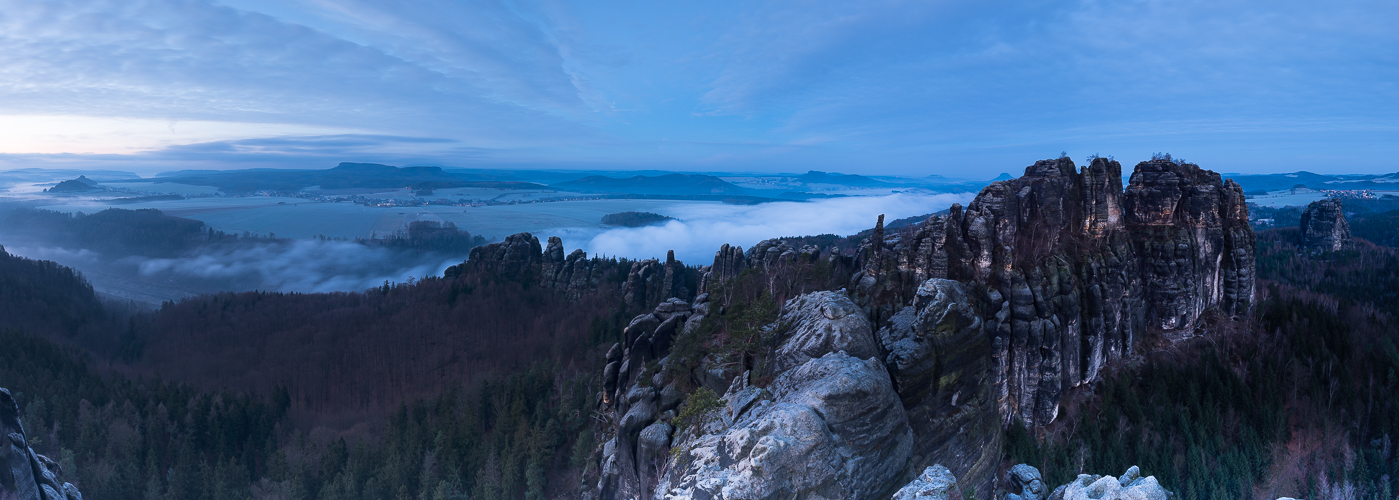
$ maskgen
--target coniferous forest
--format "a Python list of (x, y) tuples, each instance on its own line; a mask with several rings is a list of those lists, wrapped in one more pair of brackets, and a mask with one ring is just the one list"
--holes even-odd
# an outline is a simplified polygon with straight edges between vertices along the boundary
[[(599, 258), (599, 286), (579, 296), (465, 265), (457, 275), (394, 283), (356, 293), (310, 294), (254, 292), (213, 294), (165, 304), (157, 311), (131, 312), (101, 301), (80, 274), (56, 264), (0, 254), (0, 344), (8, 347), (0, 378), (19, 400), (31, 446), (56, 460), (88, 498), (110, 499), (521, 499), (570, 498), (596, 471), (602, 415), (597, 412), (607, 351), (639, 308), (622, 297), (631, 261)], [(1022, 462), (1040, 467), (1048, 484), (1062, 484), (1082, 470), (1118, 470), (1136, 464), (1184, 498), (1274, 498), (1284, 491), (1320, 497), (1393, 499), (1399, 490), (1399, 356), (1399, 252), (1364, 240), (1338, 253), (1298, 249), (1295, 227), (1258, 232), (1259, 300), (1247, 318), (1209, 317), (1198, 337), (1148, 339), (1146, 349), (1091, 388), (1065, 398), (1064, 416), (1039, 433), (1011, 426), (1002, 440), (1003, 467)], [(679, 367), (707, 356), (757, 364), (781, 302), (802, 292), (843, 288), (849, 272), (820, 261), (792, 268), (748, 271), (713, 290), (716, 314), (672, 348)], [(790, 242), (853, 249), (863, 236), (794, 239)], [(698, 390), (678, 423), (702, 404), (704, 390)], [(416, 239), (432, 239), (435, 228), (419, 227)]]

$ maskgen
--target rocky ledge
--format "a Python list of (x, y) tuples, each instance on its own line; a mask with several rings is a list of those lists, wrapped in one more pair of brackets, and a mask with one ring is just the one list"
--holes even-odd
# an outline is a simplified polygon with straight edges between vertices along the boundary
[(33, 451), (28, 445), (28, 440), (19, 417), (19, 409), (17, 403), (8, 390), (0, 387), (0, 432), (4, 437), (0, 445), (0, 499), (9, 500), (82, 500), (82, 495), (72, 484), (62, 481), (62, 468), (54, 461)]

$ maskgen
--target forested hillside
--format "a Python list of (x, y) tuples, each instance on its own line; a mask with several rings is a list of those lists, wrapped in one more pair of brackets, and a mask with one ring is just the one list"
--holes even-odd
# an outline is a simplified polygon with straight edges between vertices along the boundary
[(0, 246), (0, 328), (16, 328), (57, 339), (78, 339), (100, 348), (112, 347), (109, 340), (117, 322), (115, 316), (107, 311), (84, 278), (72, 269), (47, 261), (37, 261), (11, 255)]
[[(621, 341), (631, 319), (655, 306), (658, 291), (694, 286), (693, 268), (674, 274), (678, 262), (600, 260), (548, 260), (551, 250), (522, 248), (514, 239), (475, 265), (454, 266), (450, 275), (352, 293), (308, 294), (254, 292), (215, 294), (167, 304), (158, 311), (126, 316), (103, 307), (79, 274), (56, 264), (0, 254), (0, 342), (12, 362), (0, 363), (0, 384), (17, 392), (35, 451), (55, 457), (90, 499), (573, 498), (596, 485), (605, 436), (615, 417), (598, 411), (610, 346)], [(1085, 471), (1121, 470), (1136, 464), (1182, 498), (1346, 497), (1392, 499), (1399, 488), (1399, 400), (1398, 255), (1393, 248), (1361, 242), (1338, 253), (1299, 249), (1295, 228), (1257, 234), (1258, 302), (1246, 317), (1209, 314), (1194, 331), (1167, 336), (1151, 329), (1132, 359), (1112, 366), (1101, 381), (1063, 395), (1061, 414), (1051, 425), (1031, 430), (1012, 424), (999, 439), (1000, 470), (1021, 462), (1039, 467), (1049, 484), (1060, 484)], [(916, 240), (925, 228), (918, 224), (845, 236), (770, 239), (749, 251), (747, 268), (726, 268), (737, 249), (721, 250), (707, 288), (706, 318), (676, 334), (669, 364), (644, 363), (641, 378), (673, 381), (689, 395), (673, 416), (676, 426), (701, 417), (723, 390), (718, 381), (687, 377), (706, 358), (760, 374), (770, 359), (783, 303), (801, 294), (850, 286), (855, 253), (873, 236), (887, 242)], [(428, 245), (475, 244), (447, 228), (419, 225), (400, 237)], [(596, 280), (564, 279), (566, 266)]]

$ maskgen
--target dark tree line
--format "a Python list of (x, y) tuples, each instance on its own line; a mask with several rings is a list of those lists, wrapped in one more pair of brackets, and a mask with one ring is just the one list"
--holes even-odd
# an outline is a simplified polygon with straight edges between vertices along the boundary
[(91, 285), (78, 272), (50, 261), (37, 261), (9, 254), (0, 246), (0, 328), (18, 328), (53, 338), (78, 340), (102, 348), (110, 348), (110, 333), (119, 323), (117, 316), (107, 310), (95, 294)]
[(432, 278), (409, 284), (388, 284), (366, 292), (314, 294), (254, 292), (214, 294), (168, 304), (156, 313), (138, 316), (124, 350), (135, 368), (208, 387), (227, 386), (263, 392), (285, 383), (299, 408), (315, 411), (353, 409), (384, 410), (408, 398), (433, 396), (456, 384), (494, 373), (510, 372), (544, 359), (567, 365), (589, 361), (593, 319), (610, 316), (620, 301), (614, 287), (572, 302), (553, 289), (465, 274), (452, 279)]

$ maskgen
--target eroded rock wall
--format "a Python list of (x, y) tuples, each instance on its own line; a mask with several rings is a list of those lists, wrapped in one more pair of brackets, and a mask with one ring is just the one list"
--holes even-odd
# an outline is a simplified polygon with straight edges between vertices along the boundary
[(615, 271), (626, 275), (619, 287), (627, 305), (636, 310), (644, 310), (671, 297), (689, 299), (697, 286), (696, 273), (674, 258), (673, 250), (664, 261), (650, 259), (632, 262), (627, 269), (615, 269), (618, 260), (591, 258), (580, 248), (566, 254), (560, 237), (550, 237), (546, 246), (541, 247), (538, 238), (529, 233), (519, 233), (507, 237), (501, 242), (479, 246), (472, 249), (466, 262), (447, 268), (443, 277), (452, 278), (471, 272), (490, 277), (560, 290), (570, 298), (576, 300), (586, 293), (608, 285), (608, 274)]
[(880, 329), (891, 325), (903, 307), (916, 301), (917, 289), (930, 278), (962, 281), (990, 339), (990, 393), (1003, 419), (1018, 419), (1030, 426), (1044, 425), (1055, 420), (1063, 392), (1097, 379), (1104, 365), (1133, 354), (1146, 328), (1191, 329), (1204, 310), (1218, 308), (1230, 314), (1242, 314), (1253, 301), (1253, 237), (1242, 192), (1238, 185), (1198, 166), (1164, 159), (1139, 163), (1124, 190), (1120, 163), (1098, 157), (1080, 171), (1069, 158), (1038, 161), (1019, 178), (990, 184), (965, 208), (955, 204), (946, 215), (933, 217), (913, 228), (886, 234), (880, 224), (858, 254), (857, 264), (862, 270), (851, 279), (852, 294)]
[(1301, 216), (1300, 223), (1300, 244), (1305, 247), (1326, 251), (1337, 251), (1347, 248), (1352, 244), (1350, 228), (1346, 219), (1341, 201), (1336, 199), (1327, 199), (1310, 203)]
[[(1139, 163), (1125, 188), (1120, 163), (1099, 157), (1080, 170), (1067, 158), (1036, 162), (1019, 178), (990, 184), (971, 202), (911, 227), (885, 230), (882, 216), (854, 258), (829, 256), (855, 271), (846, 290), (809, 293), (788, 300), (771, 329), (778, 337), (762, 373), (744, 374), (704, 364), (689, 374), (696, 383), (722, 395), (720, 414), (698, 430), (676, 429), (672, 423), (684, 397), (673, 383), (641, 366), (664, 366), (674, 333), (697, 328), (711, 307), (703, 293), (690, 304), (674, 298), (652, 313), (636, 317), (609, 354), (602, 408), (616, 421), (602, 455), (602, 477), (596, 490), (601, 498), (879, 498), (895, 494), (886, 485), (920, 476), (900, 497), (942, 497), (950, 476), (961, 478), (967, 490), (986, 497), (996, 491), (1001, 431), (1015, 421), (1033, 428), (1054, 422), (1065, 392), (1100, 379), (1109, 363), (1135, 355), (1149, 331), (1195, 329), (1205, 311), (1216, 309), (1235, 316), (1246, 312), (1254, 300), (1254, 238), (1239, 185), (1197, 166), (1163, 159)], [(698, 287), (702, 293), (748, 269), (780, 274), (787, 264), (820, 258), (821, 252), (770, 239), (748, 249), (722, 246)], [(1016, 475), (1021, 496), (1045, 497), (1045, 486)], [(754, 380), (772, 380), (765, 388), (748, 385)]]

